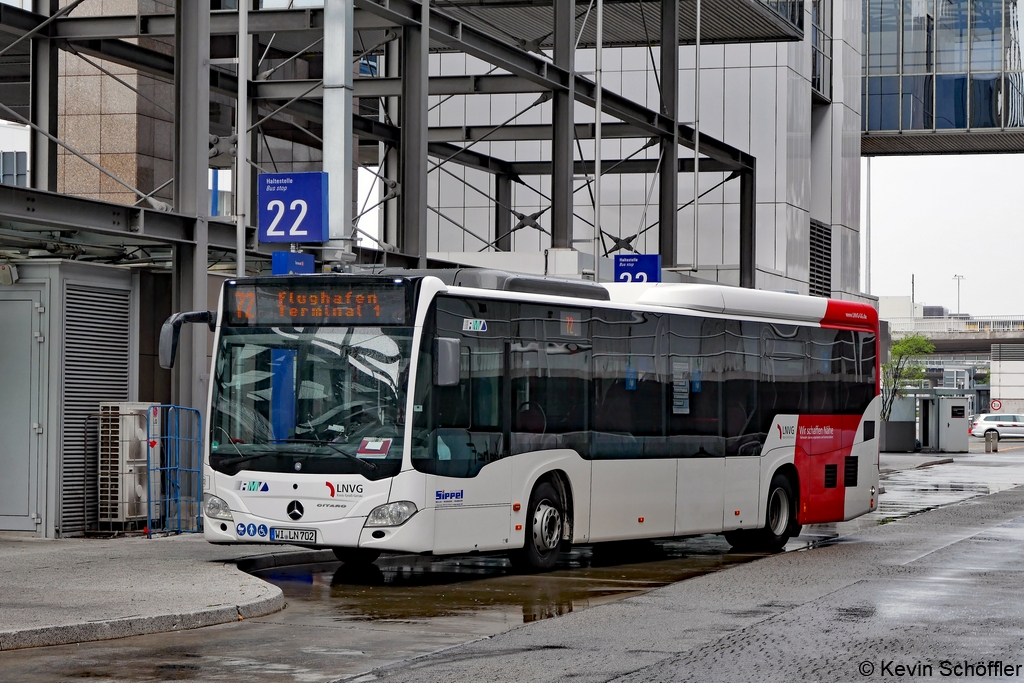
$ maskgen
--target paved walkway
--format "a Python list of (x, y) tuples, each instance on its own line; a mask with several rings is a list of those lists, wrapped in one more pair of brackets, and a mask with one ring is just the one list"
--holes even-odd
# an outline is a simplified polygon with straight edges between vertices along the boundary
[[(150, 539), (139, 538), (42, 540), (23, 534), (0, 533), (0, 650), (80, 642), (201, 627), (272, 613), (285, 605), (280, 589), (242, 571), (289, 564), (334, 561), (331, 551), (309, 551), (287, 546), (213, 546), (197, 535)], [(914, 468), (947, 460), (935, 455), (882, 455), (882, 469), (888, 471)]]
[(38, 540), (23, 534), (0, 534), (0, 650), (70, 643), (200, 627), (268, 614), (285, 607), (280, 589), (239, 570), (239, 565), (250, 570), (285, 564), (333, 560), (331, 551), (303, 551), (288, 547), (213, 546), (196, 534), (152, 539), (139, 538)]

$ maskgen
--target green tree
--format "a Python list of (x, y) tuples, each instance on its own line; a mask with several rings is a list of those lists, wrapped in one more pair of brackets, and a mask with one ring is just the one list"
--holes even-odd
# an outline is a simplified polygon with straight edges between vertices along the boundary
[(935, 346), (923, 335), (911, 334), (900, 339), (891, 345), (889, 362), (882, 365), (881, 390), (881, 420), (886, 421), (890, 420), (893, 403), (900, 393), (905, 382), (924, 378), (924, 365), (915, 358), (934, 353)]

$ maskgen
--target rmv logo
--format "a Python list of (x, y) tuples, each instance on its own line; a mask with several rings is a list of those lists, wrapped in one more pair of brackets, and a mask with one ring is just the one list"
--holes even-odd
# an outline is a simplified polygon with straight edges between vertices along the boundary
[(363, 484), (333, 484), (329, 482), (325, 482), (330, 491), (330, 495), (333, 499), (337, 494), (363, 494)]
[(779, 435), (780, 439), (789, 438), (794, 438), (796, 434), (796, 429), (795, 425), (776, 425), (779, 430)]
[(436, 501), (447, 501), (462, 500), (464, 496), (464, 490), (450, 491), (438, 490), (440, 491), (436, 491)]
[(239, 491), (260, 492), (268, 492), (269, 488), (267, 482), (253, 481), (243, 481), (239, 482), (238, 489)]

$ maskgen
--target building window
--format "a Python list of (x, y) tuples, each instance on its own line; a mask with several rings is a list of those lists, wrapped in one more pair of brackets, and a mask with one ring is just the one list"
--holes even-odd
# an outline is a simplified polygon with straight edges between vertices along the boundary
[(812, 89), (814, 93), (831, 102), (832, 92), (832, 48), (831, 25), (831, 0), (812, 0)]
[(831, 293), (831, 226), (813, 219), (810, 222), (810, 271), (809, 294), (813, 296), (829, 297)]
[(28, 187), (27, 152), (2, 152), (0, 155), (0, 169), (2, 169), (2, 184), (23, 187)]

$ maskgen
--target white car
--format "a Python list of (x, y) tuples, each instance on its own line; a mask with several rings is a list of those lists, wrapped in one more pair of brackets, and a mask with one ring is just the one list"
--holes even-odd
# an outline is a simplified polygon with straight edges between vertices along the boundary
[(982, 438), (989, 432), (996, 432), (1000, 439), (1008, 437), (1024, 437), (1024, 415), (1006, 414), (999, 413), (995, 414), (982, 414), (975, 416), (971, 424), (970, 433), (974, 436)]

